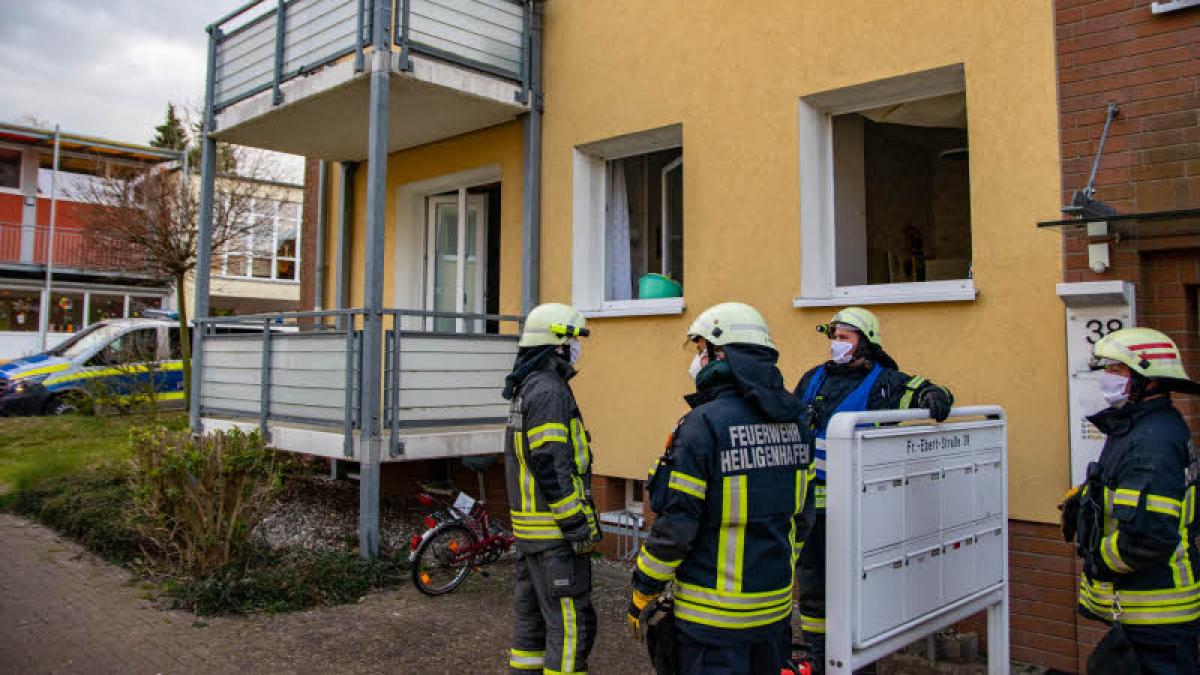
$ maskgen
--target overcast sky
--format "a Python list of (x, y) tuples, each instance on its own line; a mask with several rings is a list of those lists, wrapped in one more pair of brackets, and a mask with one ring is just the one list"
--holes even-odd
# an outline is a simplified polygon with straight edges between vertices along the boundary
[(162, 122), (168, 100), (198, 109), (202, 101), (206, 72), (207, 35), (204, 27), (247, 0), (0, 0), (0, 121), (17, 122), (28, 115), (75, 133), (99, 136), (126, 142), (146, 143), (154, 137), (154, 126)]

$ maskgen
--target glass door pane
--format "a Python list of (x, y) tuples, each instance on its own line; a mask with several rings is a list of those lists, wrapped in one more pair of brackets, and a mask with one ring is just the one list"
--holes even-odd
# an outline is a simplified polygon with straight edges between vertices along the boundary
[[(432, 298), (431, 309), (440, 312), (454, 312), (457, 308), (458, 222), (458, 208), (456, 199), (452, 197), (431, 201), (433, 227), (432, 240), (433, 245), (432, 264)], [(438, 318), (433, 321), (434, 330), (440, 332), (454, 332), (456, 321), (451, 318)]]

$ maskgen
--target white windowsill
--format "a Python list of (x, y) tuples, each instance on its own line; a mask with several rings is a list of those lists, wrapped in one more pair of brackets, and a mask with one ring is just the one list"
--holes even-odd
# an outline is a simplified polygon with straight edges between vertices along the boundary
[(682, 314), (685, 307), (684, 298), (665, 298), (661, 299), (649, 299), (618, 301), (607, 301), (603, 303), (602, 307), (594, 309), (580, 309), (584, 316), (588, 318), (600, 318), (661, 315), (677, 315)]
[(793, 308), (831, 307), (838, 306), (946, 302), (967, 302), (976, 300), (978, 291), (970, 280), (960, 281), (924, 282), (893, 284), (883, 284), (872, 286), (851, 286), (834, 288), (829, 297), (800, 296), (793, 300)]
[(302, 282), (296, 280), (277, 279), (237, 276), (232, 276), (216, 274), (212, 278), (228, 281), (265, 283), (285, 285), (298, 285)]

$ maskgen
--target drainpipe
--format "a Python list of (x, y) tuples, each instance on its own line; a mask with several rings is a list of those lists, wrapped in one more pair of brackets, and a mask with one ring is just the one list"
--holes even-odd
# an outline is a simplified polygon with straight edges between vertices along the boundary
[(327, 273), (326, 252), (326, 232), (327, 222), (326, 211), (328, 199), (328, 161), (320, 160), (318, 169), (316, 236), (316, 260), (313, 310), (318, 311), (324, 310), (325, 277)]
[(531, 16), (529, 38), (527, 44), (529, 55), (527, 62), (530, 92), (529, 99), (530, 110), (523, 118), (524, 136), (523, 217), (522, 242), (522, 311), (525, 315), (538, 304), (540, 299), (540, 251), (542, 120), (543, 99), (541, 85), (541, 67), (542, 19), (541, 2), (534, 1), (528, 5)]
[(44, 352), (47, 348), (49, 321), (51, 302), (54, 244), (56, 221), (57, 193), (57, 183), (60, 160), (60, 127), (56, 124), (54, 136), (53, 164), (51, 178), (51, 195), (49, 225), (47, 241), (46, 266), (45, 282), (42, 300), (42, 311), (40, 317), (40, 351)]
[(209, 26), (208, 64), (202, 125), (201, 169), (199, 203), (197, 258), (195, 271), (193, 319), (197, 328), (192, 331), (191, 378), (189, 409), (189, 421), (192, 432), (198, 434), (203, 432), (200, 415), (200, 407), (203, 358), (203, 331), (198, 321), (209, 316), (210, 269), (211, 265), (213, 212), (216, 170), (216, 141), (211, 134), (215, 127), (214, 94), (214, 81), (216, 66), (216, 45), (220, 32), (216, 26)]
[(381, 411), (382, 385), (380, 371), (383, 361), (383, 299), (386, 185), (388, 152), (388, 125), (391, 52), (388, 33), (390, 2), (375, 0), (373, 4), (373, 47), (371, 58), (367, 193), (364, 287), (364, 308), (360, 397), (361, 411), (360, 458), (359, 552), (363, 559), (375, 558), (379, 547), (379, 490), (382, 416)]

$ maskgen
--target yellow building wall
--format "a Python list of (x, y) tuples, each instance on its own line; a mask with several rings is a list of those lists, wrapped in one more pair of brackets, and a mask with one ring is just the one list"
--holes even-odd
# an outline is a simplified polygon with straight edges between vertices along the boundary
[[(693, 353), (680, 348), (686, 327), (702, 309), (724, 300), (750, 301), (767, 317), (782, 353), (781, 368), (790, 387), (807, 368), (828, 358), (828, 342), (814, 330), (834, 309), (793, 309), (791, 300), (800, 295), (801, 232), (799, 219), (798, 98), (809, 94), (957, 63), (964, 63), (969, 121), (974, 280), (980, 295), (972, 302), (872, 306), (882, 321), (884, 344), (903, 369), (949, 385), (960, 404), (1002, 404), (1009, 418), (1010, 506), (1014, 518), (1054, 521), (1055, 504), (1069, 480), (1062, 307), (1054, 292), (1061, 275), (1059, 237), (1035, 230), (1035, 223), (1058, 213), (1059, 187), (1053, 12), (1051, 0), (861, 0), (857, 2), (774, 0), (732, 3), (722, 0), (554, 0), (546, 4), (541, 300), (571, 302), (572, 151), (578, 145), (681, 122), (685, 151), (685, 313), (681, 316), (594, 319), (574, 387), (594, 438), (597, 473), (641, 479), (678, 417), (687, 410), (681, 396), (692, 389), (686, 373)], [(515, 265), (505, 272), (506, 284), (518, 283)], [(518, 209), (518, 200), (506, 198), (505, 209)]]
[[(384, 307), (396, 308), (395, 296), (397, 192), (402, 185), (499, 164), (501, 171), (500, 265), (501, 269), (499, 308), (501, 314), (520, 314), (522, 197), (523, 187), (523, 132), (518, 121), (389, 155), (385, 211), (386, 223)], [(355, 228), (352, 252), (350, 307), (362, 307), (365, 258), (365, 224), (367, 180), (367, 162), (362, 162), (355, 175)], [(330, 171), (330, 195), (327, 206), (327, 270), (324, 307), (336, 307), (337, 249), (337, 224), (341, 173), (336, 168)], [(421, 309), (421, 307), (402, 307), (406, 309)]]

